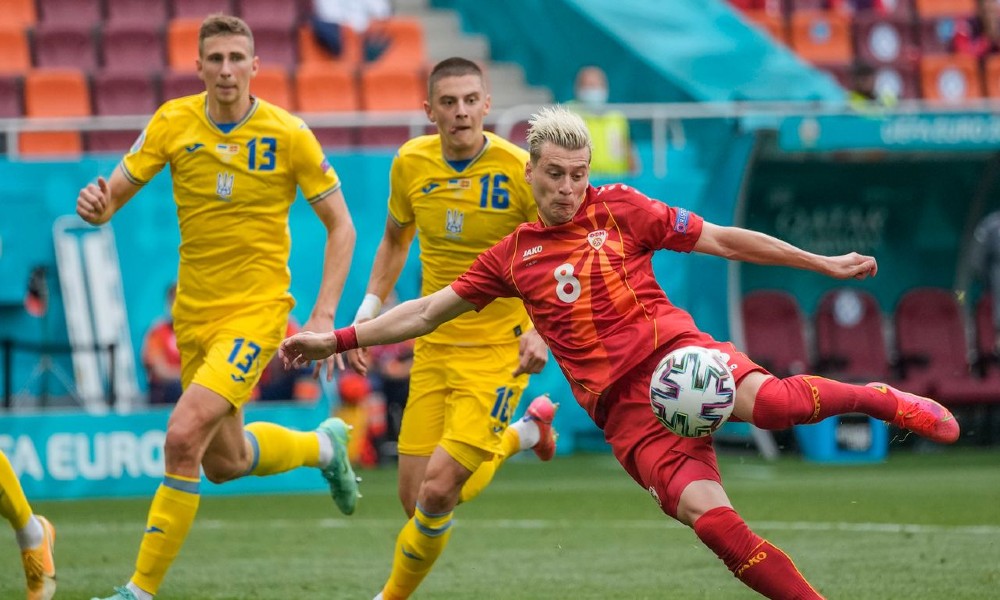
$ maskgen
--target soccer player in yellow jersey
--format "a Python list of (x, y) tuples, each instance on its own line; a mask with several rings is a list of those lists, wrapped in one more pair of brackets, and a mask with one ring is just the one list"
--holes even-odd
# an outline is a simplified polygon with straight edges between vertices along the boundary
[[(556, 447), (551, 424), (556, 407), (545, 395), (533, 400), (525, 418), (508, 427), (530, 374), (539, 372), (547, 361), (548, 349), (533, 328), (524, 308), (516, 299), (500, 299), (479, 313), (470, 313), (417, 340), (408, 396), (399, 437), (399, 496), (410, 519), (398, 536), (391, 574), (382, 592), (385, 598), (406, 598), (418, 586), (448, 542), (452, 511), (458, 502), (471, 499), (487, 485), (504, 459), (524, 448), (533, 448), (542, 460), (550, 460)], [(423, 294), (429, 294), (451, 282), (471, 265), (476, 257), (523, 223), (537, 220), (536, 206), (524, 176), (528, 152), (482, 129), (490, 101), (479, 66), (462, 58), (449, 58), (436, 65), (430, 73), (425, 111), (439, 133), (411, 139), (400, 148), (391, 168), (389, 214), (357, 323), (376, 317), (398, 278), (415, 234), (420, 238)], [(361, 351), (347, 356), (352, 366), (364, 373), (368, 357)]]
[(51, 600), (56, 590), (56, 579), (53, 553), (55, 538), (55, 530), (49, 521), (41, 516), (33, 513), (15, 472), (7, 456), (0, 450), (0, 515), (8, 521), (15, 533), (16, 542), (20, 548), (26, 580), (27, 600)]
[[(327, 230), (324, 269), (318, 297), (304, 330), (330, 331), (355, 242), (355, 231), (341, 191), (339, 178), (324, 156), (316, 138), (300, 119), (250, 94), (249, 84), (259, 68), (251, 31), (241, 19), (214, 14), (201, 23), (197, 68), (207, 92), (165, 102), (107, 182), (103, 178), (80, 191), (76, 212), (91, 224), (103, 224), (169, 162), (181, 234), (178, 288), (173, 313), (178, 344), (182, 357), (182, 394), (169, 419), (164, 450), (165, 476), (152, 501), (133, 576), (108, 600), (148, 600), (154, 596), (185, 539), (198, 509), (200, 467), (210, 481), (220, 483), (248, 475), (271, 475), (302, 466), (319, 467), (341, 512), (352, 514), (357, 496), (357, 482), (347, 457), (347, 427), (340, 419), (327, 419), (316, 431), (300, 432), (262, 421), (243, 426), (243, 406), (284, 334), (293, 300), (290, 295), (288, 212), (299, 187)], [(334, 363), (326, 361), (328, 378)]]

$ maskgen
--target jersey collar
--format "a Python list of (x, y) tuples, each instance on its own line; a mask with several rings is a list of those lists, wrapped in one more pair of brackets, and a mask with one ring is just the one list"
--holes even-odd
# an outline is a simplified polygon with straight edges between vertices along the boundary
[(227, 135), (233, 133), (249, 120), (255, 113), (259, 105), (258, 99), (251, 95), (251, 104), (245, 115), (227, 132), (222, 130), (210, 115), (208, 109), (207, 94), (203, 108), (205, 117), (212, 127), (218, 132), (224, 135)]

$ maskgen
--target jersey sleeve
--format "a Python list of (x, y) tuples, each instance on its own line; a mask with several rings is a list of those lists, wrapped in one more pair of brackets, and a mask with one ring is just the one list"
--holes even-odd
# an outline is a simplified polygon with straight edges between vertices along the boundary
[(390, 191), (388, 203), (388, 215), (398, 225), (406, 225), (413, 222), (415, 218), (412, 205), (409, 196), (409, 183), (406, 175), (404, 161), (400, 154), (396, 154), (392, 164), (390, 174)]
[(502, 257), (509, 255), (509, 236), (479, 256), (466, 272), (451, 284), (452, 289), (461, 297), (475, 306), (478, 313), (497, 298), (518, 296), (515, 289), (509, 284), (504, 276), (505, 270), (504, 265), (510, 262)]
[(300, 120), (298, 127), (291, 134), (292, 144), (291, 153), (292, 167), (296, 181), (307, 201), (311, 204), (318, 201), (339, 189), (341, 184), (339, 177), (327, 159), (318, 141), (312, 131)]
[(166, 114), (166, 105), (163, 105), (153, 116), (120, 163), (121, 170), (127, 179), (135, 185), (145, 185), (165, 166), (169, 159), (166, 143), (170, 136), (169, 127), (169, 120)]
[(681, 252), (691, 252), (700, 237), (704, 221), (702, 217), (684, 208), (670, 206), (663, 202), (651, 199), (635, 190), (629, 190), (627, 199), (631, 206), (632, 216), (628, 221), (633, 234), (641, 245), (653, 250), (666, 249)]

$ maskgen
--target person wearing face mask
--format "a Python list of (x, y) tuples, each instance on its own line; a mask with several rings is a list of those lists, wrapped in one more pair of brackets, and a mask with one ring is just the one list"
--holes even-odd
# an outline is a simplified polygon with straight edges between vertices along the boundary
[(577, 74), (575, 85), (575, 99), (570, 104), (571, 109), (582, 117), (593, 139), (594, 146), (591, 164), (591, 174), (596, 178), (617, 178), (637, 171), (635, 157), (632, 146), (628, 120), (624, 114), (608, 107), (609, 88), (605, 72), (598, 66), (584, 66)]

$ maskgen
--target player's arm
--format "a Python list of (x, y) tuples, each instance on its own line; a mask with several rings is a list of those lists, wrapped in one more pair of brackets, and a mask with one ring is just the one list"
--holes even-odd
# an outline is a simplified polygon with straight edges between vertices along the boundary
[(89, 223), (95, 225), (101, 225), (109, 221), (115, 213), (127, 203), (142, 187), (130, 181), (124, 174), (120, 166), (112, 172), (109, 181), (99, 176), (96, 183), (91, 183), (79, 191), (77, 202), (76, 211), (79, 216)]
[[(318, 295), (308, 320), (303, 326), (303, 330), (327, 332), (332, 330), (334, 318), (350, 266), (356, 239), (356, 232), (341, 189), (337, 189), (320, 200), (313, 202), (311, 206), (326, 230), (326, 240), (324, 248), (323, 268)], [(328, 377), (332, 377), (332, 370), (328, 370)]]
[(383, 236), (378, 246), (366, 290), (366, 299), (355, 318), (360, 322), (379, 315), (382, 303), (388, 297), (396, 283), (405, 265), (416, 230), (413, 222), (401, 226), (390, 217), (387, 219)]
[(287, 368), (298, 368), (313, 360), (322, 360), (334, 354), (355, 348), (389, 344), (421, 336), (431, 332), (440, 325), (476, 307), (457, 294), (450, 285), (432, 294), (405, 302), (374, 319), (357, 325), (327, 333), (302, 332), (284, 340), (278, 351)]
[(783, 266), (814, 271), (838, 279), (856, 278), (861, 279), (875, 275), (877, 271), (877, 264), (874, 257), (853, 253), (836, 256), (824, 256), (809, 252), (769, 235), (743, 228), (722, 226), (705, 222), (700, 236), (693, 249), (698, 252), (756, 264)]

